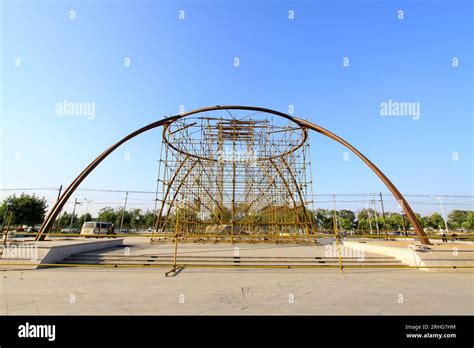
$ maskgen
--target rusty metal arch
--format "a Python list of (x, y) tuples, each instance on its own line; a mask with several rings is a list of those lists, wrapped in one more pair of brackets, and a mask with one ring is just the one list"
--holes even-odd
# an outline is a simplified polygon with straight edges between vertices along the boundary
[(165, 124), (190, 115), (215, 110), (245, 110), (261, 112), (273, 114), (287, 119), (298, 124), (303, 127), (313, 130), (330, 138), (341, 144), (350, 150), (364, 162), (380, 179), (386, 186), (401, 205), (407, 217), (412, 224), (416, 233), (422, 244), (431, 244), (422, 227), (410, 206), (404, 197), (386, 175), (358, 150), (349, 143), (340, 137), (329, 131), (308, 121), (273, 110), (265, 108), (248, 106), (218, 106), (202, 108), (178, 115), (167, 117), (134, 131), (107, 149), (91, 162), (70, 184), (54, 205), (46, 217), (38, 233), (35, 238), (36, 241), (44, 239), (46, 235), (51, 229), (60, 211), (74, 192), (86, 177), (107, 157), (122, 144), (144, 132), (165, 125)]

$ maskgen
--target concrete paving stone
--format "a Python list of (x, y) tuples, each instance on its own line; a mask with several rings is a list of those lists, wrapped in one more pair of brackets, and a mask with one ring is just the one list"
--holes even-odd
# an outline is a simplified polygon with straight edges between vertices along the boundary
[[(322, 315), (367, 314), (472, 314), (474, 273), (448, 272), (427, 272), (410, 269), (345, 269), (343, 274), (337, 269), (186, 269), (174, 277), (165, 277), (163, 273), (169, 269), (124, 268), (110, 269), (61, 267), (26, 271), (0, 271), (0, 310), (0, 314), (92, 314), (96, 315), (111, 314), (236, 314), (240, 315), (259, 314), (277, 315), (284, 314), (317, 314)], [(269, 256), (276, 252), (291, 256), (312, 255), (324, 255), (324, 248), (303, 246), (278, 247), (240, 245), (240, 252), (250, 255), (264, 254)], [(134, 255), (169, 252), (169, 246), (146, 244), (132, 248)], [(184, 245), (179, 247), (183, 254), (202, 254), (210, 245)], [(211, 245), (213, 255), (227, 255), (233, 252), (233, 248), (225, 245)], [(76, 295), (76, 304), (68, 304), (70, 294)], [(404, 304), (397, 304), (398, 294), (404, 294)], [(179, 294), (185, 294), (185, 304), (179, 304)], [(294, 295), (295, 303), (288, 303), (289, 293)], [(120, 255), (120, 248), (106, 253)]]

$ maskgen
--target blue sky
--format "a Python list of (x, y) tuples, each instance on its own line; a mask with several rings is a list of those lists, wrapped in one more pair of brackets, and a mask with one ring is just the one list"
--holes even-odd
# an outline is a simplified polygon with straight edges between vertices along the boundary
[[(1, 167), (0, 184), (2, 188), (65, 186), (96, 156), (111, 144), (132, 131), (166, 115), (177, 114), (181, 104), (188, 110), (213, 105), (255, 105), (286, 112), (294, 104), (295, 115), (307, 119), (340, 135), (366, 154), (404, 193), (473, 195), (473, 138), (472, 1), (99, 1), (3, 1), (1, 7)], [(120, 147), (80, 187), (154, 191), (161, 133), (156, 129)], [(311, 138), (315, 193), (389, 192), (353, 154), (344, 162), (345, 148), (314, 133)], [(380, 116), (380, 104), (389, 101), (420, 103), (420, 117)], [(95, 117), (57, 115), (55, 105), (63, 100), (95, 103)], [(418, 205), (415, 210), (427, 212), (438, 209), (436, 205)], [(403, 20), (397, 18), (399, 9), (405, 11)], [(123, 66), (125, 57), (130, 57), (130, 67)], [(240, 67), (234, 67), (234, 57), (240, 58)], [(343, 57), (349, 58), (349, 67), (343, 67)], [(458, 58), (459, 66), (453, 67), (453, 57)], [(185, 20), (179, 18), (179, 10), (184, 10)], [(290, 10), (294, 11), (294, 19), (287, 18)], [(54, 192), (39, 192), (53, 198)], [(75, 11), (75, 19), (70, 18), (70, 10)], [(101, 197), (89, 193), (97, 202)]]

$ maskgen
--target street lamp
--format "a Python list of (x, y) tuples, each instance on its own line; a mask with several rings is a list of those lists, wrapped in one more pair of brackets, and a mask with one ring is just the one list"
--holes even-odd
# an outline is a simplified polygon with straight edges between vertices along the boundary
[(405, 233), (405, 236), (408, 237), (408, 232), (405, 222), (405, 214), (403, 211), (401, 214), (402, 219), (402, 223), (403, 229)]
[(365, 204), (367, 205), (367, 211), (369, 226), (371, 236), (373, 233), (371, 222), (371, 217), (370, 210), (369, 205), (370, 207), (370, 203)]
[(90, 202), (91, 204), (92, 200), (89, 200), (86, 198), (83, 199), (86, 201), (86, 209), (85, 211), (83, 225), (86, 221), (87, 216), (88, 212), (88, 207)]
[(73, 222), (76, 206), (77, 205), (82, 205), (82, 202), (78, 202), (76, 197), (74, 202), (72, 216), (71, 214), (70, 228), (70, 232), (72, 232), (72, 228)]
[(375, 196), (373, 196), (373, 200), (371, 202), (373, 203), (375, 219), (375, 222), (377, 233), (378, 238), (380, 238), (380, 234), (378, 222), (378, 216), (376, 206), (375, 200)]
[(446, 197), (446, 194), (442, 195), (435, 196), (439, 201), (441, 211), (445, 226), (445, 229), (447, 233), (448, 231), (448, 226), (442, 202), (442, 197)]

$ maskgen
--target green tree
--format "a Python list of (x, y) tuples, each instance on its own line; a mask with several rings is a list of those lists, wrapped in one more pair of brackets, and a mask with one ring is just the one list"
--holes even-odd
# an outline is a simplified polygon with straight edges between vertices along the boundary
[(317, 209), (315, 213), (314, 214), (316, 225), (318, 230), (323, 230), (324, 232), (328, 232), (332, 230), (333, 228), (333, 213), (331, 210), (321, 209)]
[(116, 223), (117, 215), (117, 214), (113, 208), (109, 207), (103, 207), (99, 212), (99, 214), (97, 220), (103, 222), (107, 222)]
[[(407, 230), (411, 228), (409, 227), (413, 227), (413, 226), (406, 215), (404, 214), (403, 213), (403, 217), (405, 221), (405, 226)], [(415, 213), (415, 215), (418, 221), (421, 223), (422, 219), (421, 215), (419, 213)]]
[(130, 211), (124, 210), (122, 206), (116, 209), (115, 214), (115, 221), (110, 221), (114, 223), (117, 228), (121, 228), (120, 227), (122, 223), (122, 216), (123, 218), (123, 228), (130, 228), (131, 226), (131, 222), (133, 217), (133, 213)]
[(143, 226), (145, 225), (145, 219), (143, 214), (142, 213), (141, 209), (133, 209), (131, 212), (132, 216), (131, 221), (131, 227), (135, 229), (139, 229), (144, 227)]
[(435, 229), (444, 229), (445, 227), (445, 223), (443, 218), (440, 214), (435, 212), (436, 213), (431, 214), (429, 218), (430, 227), (431, 227)]
[(78, 225), (73, 227), (78, 227), (80, 228), (84, 222), (91, 221), (93, 220), (91, 214), (87, 213), (82, 215), (77, 219), (76, 218), (75, 224)]
[(34, 195), (30, 195), (22, 193), (19, 197), (15, 195), (10, 196), (5, 199), (0, 207), (0, 217), (3, 221), (4, 214), (6, 209), (6, 205), (9, 200), (12, 203), (11, 210), (13, 212), (11, 224), (16, 225), (24, 225), (33, 226), (42, 223), (45, 217), (47, 207), (46, 198), (40, 198)]
[(465, 221), (463, 221), (461, 227), (466, 229), (469, 230), (474, 230), (474, 211), (468, 211), (466, 215)]
[(366, 232), (371, 230), (370, 229), (374, 230), (376, 229), (375, 220), (375, 212), (374, 210), (369, 208), (369, 209), (361, 209), (357, 215), (357, 230), (362, 231)]
[(58, 229), (64, 228), (69, 226), (70, 224), (71, 218), (71, 214), (67, 213), (68, 212), (63, 212), (58, 219), (56, 225)]
[(152, 228), (154, 227), (155, 219), (155, 215), (154, 211), (151, 211), (147, 210), (144, 215), (144, 219), (145, 223), (144, 223), (147, 228)]
[(468, 211), (460, 210), (454, 210), (449, 213), (448, 218), (448, 224), (450, 228), (454, 229), (461, 228), (464, 222), (467, 220), (468, 216)]
[(405, 224), (403, 218), (402, 214), (395, 212), (388, 212), (390, 213), (386, 213), (386, 218), (385, 218), (388, 232), (389, 231), (402, 231), (405, 225), (405, 229), (406, 227), (406, 222)]
[(347, 231), (348, 230), (352, 230), (354, 225), (355, 219), (355, 213), (350, 210), (342, 210), (337, 213), (337, 215), (339, 224), (342, 229)]
[(420, 221), (421, 224), (424, 229), (429, 228), (431, 227), (430, 220), (429, 216), (425, 216), (421, 218)]

